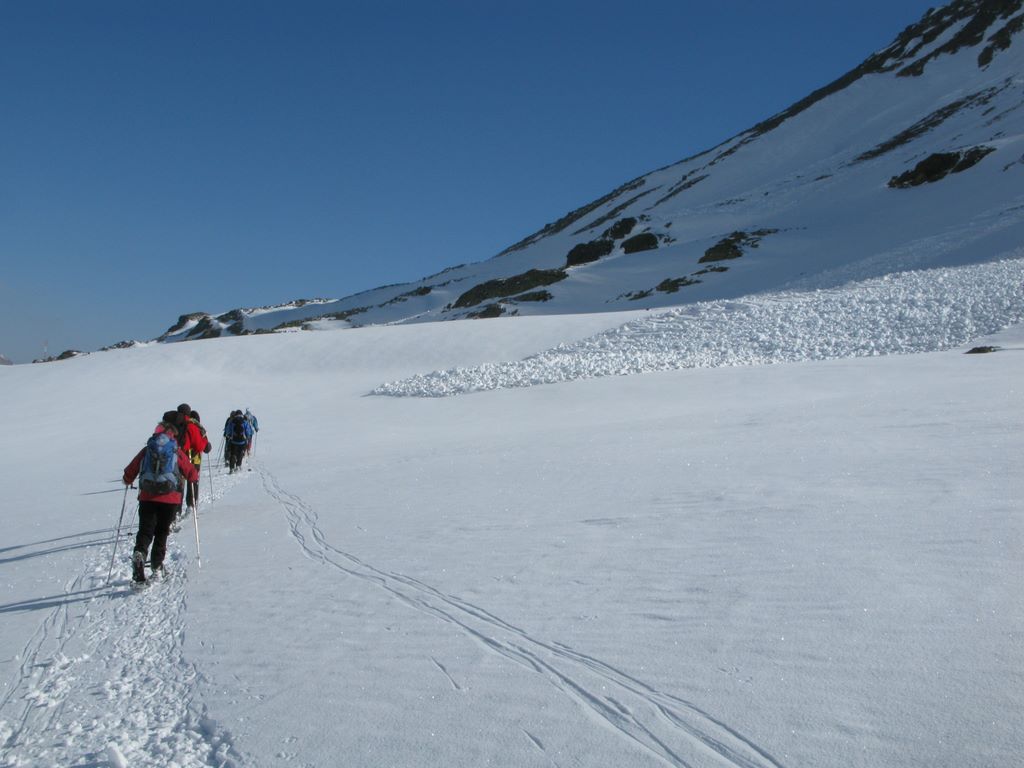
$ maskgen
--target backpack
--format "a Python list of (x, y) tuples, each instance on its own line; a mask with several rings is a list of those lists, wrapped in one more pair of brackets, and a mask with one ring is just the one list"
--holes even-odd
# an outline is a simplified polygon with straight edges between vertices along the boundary
[(148, 439), (143, 455), (139, 478), (139, 487), (143, 492), (153, 495), (163, 495), (181, 490), (177, 456), (178, 448), (177, 443), (167, 434), (162, 432), (153, 435)]
[(248, 442), (248, 438), (245, 432), (245, 422), (244, 417), (238, 416), (233, 419), (232, 428), (232, 435), (231, 439), (233, 443), (239, 444)]

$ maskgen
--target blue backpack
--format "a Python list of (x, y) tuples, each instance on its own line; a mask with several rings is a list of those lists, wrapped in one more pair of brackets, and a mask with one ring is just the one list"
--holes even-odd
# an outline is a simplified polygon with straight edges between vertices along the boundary
[(162, 495), (180, 490), (180, 476), (177, 457), (178, 449), (177, 443), (166, 433), (161, 432), (153, 435), (148, 439), (142, 460), (139, 478), (139, 487), (145, 494)]
[(247, 428), (247, 423), (244, 416), (237, 416), (232, 419), (230, 438), (231, 443), (237, 445), (247, 444), (249, 439), (249, 434)]

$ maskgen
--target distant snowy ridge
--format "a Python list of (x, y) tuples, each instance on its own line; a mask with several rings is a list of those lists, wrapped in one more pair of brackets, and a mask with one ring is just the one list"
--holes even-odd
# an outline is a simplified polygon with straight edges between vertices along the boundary
[(630, 322), (618, 328), (520, 360), (433, 372), (383, 384), (372, 391), (375, 395), (439, 397), (493, 389), (529, 386), (605, 376), (626, 375), (676, 369), (762, 364), (937, 351), (953, 348), (1024, 320), (1024, 248), (1018, 258), (964, 267), (904, 272), (828, 290), (777, 293), (691, 305)]

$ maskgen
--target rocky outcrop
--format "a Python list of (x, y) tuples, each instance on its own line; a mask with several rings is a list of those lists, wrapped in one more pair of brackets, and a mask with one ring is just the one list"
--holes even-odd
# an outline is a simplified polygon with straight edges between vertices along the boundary
[(80, 356), (88, 355), (90, 353), (71, 349), (73, 350), (67, 350), (56, 356), (52, 356), (40, 359), (36, 359), (31, 362), (35, 363), (46, 363), (66, 360)]
[(659, 242), (658, 237), (652, 233), (649, 232), (636, 235), (625, 240), (621, 244), (622, 252), (628, 254), (650, 250), (658, 248)]
[(466, 308), (475, 306), (490, 299), (504, 298), (529, 291), (533, 289), (549, 285), (565, 279), (569, 275), (563, 270), (558, 269), (550, 270), (538, 270), (534, 269), (518, 275), (505, 279), (490, 280), (480, 284), (461, 294), (451, 306), (451, 308)]
[(953, 173), (959, 173), (972, 167), (982, 160), (985, 156), (994, 151), (993, 147), (981, 146), (964, 151), (943, 153), (935, 153), (922, 160), (912, 169), (892, 178), (888, 183), (889, 188), (904, 189), (938, 181)]
[(609, 255), (614, 250), (614, 241), (602, 238), (575, 245), (568, 253), (566, 257), (566, 267), (570, 267), (592, 262), (599, 260), (601, 257)]
[(739, 258), (744, 255), (744, 248), (757, 248), (762, 238), (768, 235), (776, 233), (777, 229), (760, 229), (751, 233), (737, 231), (722, 239), (705, 251), (705, 255), (698, 262), (705, 263)]

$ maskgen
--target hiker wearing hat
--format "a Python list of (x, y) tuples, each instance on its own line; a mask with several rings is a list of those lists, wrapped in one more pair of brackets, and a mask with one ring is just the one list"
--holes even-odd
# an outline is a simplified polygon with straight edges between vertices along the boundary
[(139, 526), (132, 558), (132, 580), (138, 584), (146, 583), (145, 566), (148, 554), (154, 575), (162, 574), (167, 540), (173, 521), (181, 506), (184, 483), (198, 481), (198, 472), (177, 442), (180, 426), (179, 414), (174, 411), (167, 411), (146, 444), (124, 470), (123, 481), (128, 487), (139, 478)]
[[(211, 452), (212, 447), (204, 431), (190, 406), (182, 402), (177, 409), (182, 427), (180, 446), (189, 457), (190, 462), (199, 470), (202, 454)], [(185, 505), (194, 509), (198, 501), (199, 479), (195, 482), (189, 481), (186, 488)]]

